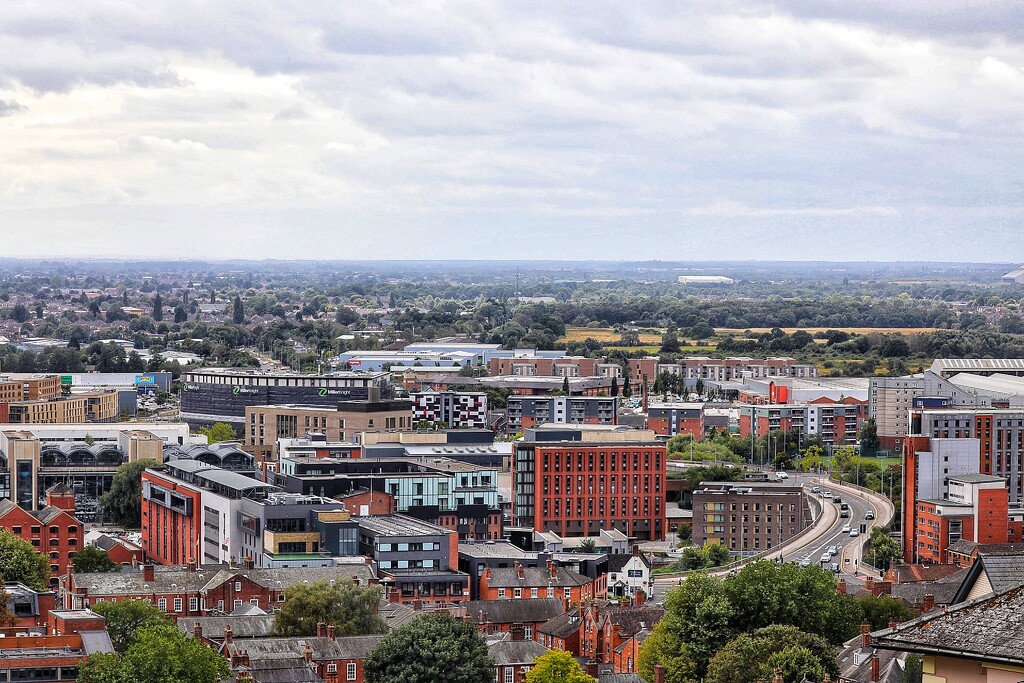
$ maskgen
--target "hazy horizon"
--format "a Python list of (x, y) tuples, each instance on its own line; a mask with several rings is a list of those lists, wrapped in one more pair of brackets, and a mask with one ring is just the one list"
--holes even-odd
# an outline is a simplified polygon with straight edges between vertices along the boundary
[(953, 0), (843, 3), (734, 1), (726, 3), (592, 3), (580, 7), (545, 3), (364, 3), (312, 7), (181, 0), (136, 8), (108, 0), (83, 4), (62, 1), (0, 5), (0, 142), (7, 162), (0, 167), (0, 222), (6, 255), (15, 257), (180, 260), (549, 260), (554, 254), (570, 260), (830, 261), (1024, 263), (1024, 4), (1007, 0), (974, 6)]

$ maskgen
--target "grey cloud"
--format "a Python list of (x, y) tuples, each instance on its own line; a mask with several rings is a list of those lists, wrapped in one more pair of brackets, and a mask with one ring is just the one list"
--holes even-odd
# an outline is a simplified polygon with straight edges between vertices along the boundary
[(13, 100), (6, 100), (0, 99), (0, 117), (9, 116), (20, 112), (27, 111), (27, 107), (24, 106)]

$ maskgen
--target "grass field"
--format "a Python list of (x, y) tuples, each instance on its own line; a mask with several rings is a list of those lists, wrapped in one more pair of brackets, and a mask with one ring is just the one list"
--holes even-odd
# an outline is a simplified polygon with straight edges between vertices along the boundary
[[(564, 342), (582, 342), (589, 338), (602, 342), (618, 342), (621, 338), (621, 333), (610, 328), (566, 327), (566, 334), (557, 341)], [(650, 345), (661, 346), (661, 333), (654, 333), (641, 332), (638, 339), (642, 345)]]

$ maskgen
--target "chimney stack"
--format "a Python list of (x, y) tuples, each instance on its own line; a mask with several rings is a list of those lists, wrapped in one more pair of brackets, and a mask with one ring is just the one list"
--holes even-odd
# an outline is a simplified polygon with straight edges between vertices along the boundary
[(525, 628), (523, 624), (517, 623), (516, 624), (512, 624), (509, 630), (511, 641), (525, 641)]
[(197, 569), (197, 563), (194, 561), (189, 561), (186, 565), (186, 570), (189, 572), (195, 572)]
[(316, 633), (317, 637), (327, 637), (326, 625), (323, 621), (317, 622), (316, 629)]
[(898, 626), (900, 622), (897, 618), (893, 617), (891, 617), (888, 624), (888, 629), (892, 629)]
[(634, 544), (632, 550), (632, 555), (637, 558), (640, 554), (640, 548), (638, 543)]
[(654, 668), (654, 683), (665, 683), (666, 670), (663, 664), (657, 664)]
[(926, 613), (932, 610), (935, 606), (935, 596), (932, 594), (925, 594), (923, 604), (923, 611)]
[(586, 664), (586, 674), (596, 679), (599, 674), (599, 663), (594, 659), (589, 659)]
[(336, 628), (334, 624), (329, 624), (326, 628), (326, 636), (332, 641), (336, 641)]
[(557, 572), (557, 565), (552, 560), (548, 560), (548, 567), (551, 580), (552, 579), (558, 579)]
[(781, 674), (781, 669), (776, 667), (775, 672), (771, 683), (784, 683), (784, 680)]
[(521, 581), (525, 579), (525, 573), (524, 568), (521, 563), (517, 560), (514, 561), (514, 566), (516, 569), (518, 577)]
[(230, 624), (225, 626), (224, 633), (224, 640), (227, 645), (233, 643), (233, 633)]
[(143, 567), (143, 575), (144, 581), (150, 583), (154, 581), (154, 574), (155, 570), (153, 564), (144, 564)]
[(201, 623), (198, 621), (194, 624), (193, 631), (193, 638), (199, 641), (202, 641), (203, 637), (203, 631)]
[(862, 647), (869, 647), (871, 639), (870, 638), (870, 625), (866, 621), (861, 623), (860, 627), (860, 631), (862, 643)]
[(305, 646), (303, 654), (304, 659), (307, 665), (311, 665), (313, 653), (312, 649), (308, 643)]
[(871, 658), (871, 679), (872, 683), (878, 683), (880, 680), (880, 660), (877, 651), (873, 651)]
[(243, 565), (245, 569), (250, 569), (250, 570), (254, 568), (254, 558), (251, 556), (246, 556), (243, 560)]
[(847, 594), (847, 586), (846, 582), (844, 578), (840, 577), (837, 581), (837, 585), (836, 590), (838, 594)]

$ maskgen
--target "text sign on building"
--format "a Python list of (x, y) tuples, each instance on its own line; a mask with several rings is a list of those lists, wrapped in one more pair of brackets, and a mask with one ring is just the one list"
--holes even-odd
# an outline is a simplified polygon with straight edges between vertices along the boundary
[(630, 569), (632, 570), (627, 570), (627, 574), (628, 578), (642, 578), (643, 574), (643, 570)]

